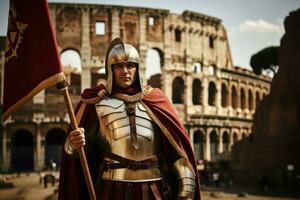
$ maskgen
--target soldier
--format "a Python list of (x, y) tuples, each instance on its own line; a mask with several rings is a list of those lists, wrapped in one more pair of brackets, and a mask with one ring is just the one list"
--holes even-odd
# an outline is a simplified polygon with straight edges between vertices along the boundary
[(76, 110), (76, 117), (81, 128), (70, 132), (65, 140), (60, 175), (59, 199), (88, 199), (88, 195), (77, 154), (77, 150), (84, 145), (93, 182), (95, 186), (98, 199), (200, 199), (199, 181), (194, 156), (184, 127), (178, 117), (174, 108), (167, 98), (160, 90), (142, 86), (138, 52), (132, 45), (124, 43), (118, 38), (112, 41), (106, 55), (106, 85), (101, 84), (90, 89), (86, 89), (81, 96), (81, 100)]

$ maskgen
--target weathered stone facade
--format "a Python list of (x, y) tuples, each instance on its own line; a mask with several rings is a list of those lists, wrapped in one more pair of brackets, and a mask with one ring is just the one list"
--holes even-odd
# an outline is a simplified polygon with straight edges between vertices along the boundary
[[(133, 44), (139, 51), (141, 58), (140, 69), (145, 82), (145, 65), (147, 49), (156, 49), (160, 56), (162, 73), (159, 78), (161, 88), (174, 104), (180, 117), (184, 122), (195, 151), (196, 159), (201, 160), (215, 161), (220, 154), (230, 151), (233, 144), (239, 140), (251, 134), (252, 118), (258, 101), (269, 93), (271, 79), (263, 76), (258, 76), (247, 70), (233, 66), (226, 30), (219, 19), (198, 13), (186, 11), (180, 15), (171, 13), (167, 10), (133, 7), (102, 5), (68, 4), (54, 4), (50, 4), (52, 21), (56, 34), (60, 52), (71, 49), (79, 53), (81, 60), (82, 71), (81, 76), (81, 90), (95, 84), (95, 71), (104, 67), (104, 63), (106, 50), (111, 40), (116, 37), (121, 37), (125, 42)], [(63, 101), (62, 97), (48, 90), (35, 97), (31, 103), (15, 114), (4, 124), (3, 147), (3, 170), (12, 167), (11, 150), (14, 138), (19, 129), (31, 134), (34, 158), (33, 170), (41, 170), (45, 164), (46, 158), (44, 151), (47, 147), (47, 134), (53, 130), (61, 130), (60, 133), (65, 133), (67, 129), (68, 118), (63, 107)], [(96, 22), (101, 22), (105, 29), (105, 34), (96, 34)], [(79, 95), (74, 93), (71, 98), (75, 106), (78, 101)]]

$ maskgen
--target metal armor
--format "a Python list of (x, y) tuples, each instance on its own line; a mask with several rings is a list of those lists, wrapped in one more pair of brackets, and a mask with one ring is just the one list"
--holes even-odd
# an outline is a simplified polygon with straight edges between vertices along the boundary
[[(135, 123), (130, 122), (130, 118), (128, 112), (128, 105), (122, 100), (115, 98), (108, 99), (105, 99), (96, 104), (96, 109), (100, 123), (100, 133), (109, 145), (109, 149), (106, 149), (107, 153), (115, 156), (106, 156), (105, 161), (109, 166), (121, 162), (116, 157), (116, 155), (121, 157), (121, 161), (125, 159), (130, 160), (125, 168), (108, 169), (104, 170), (103, 179), (107, 180), (130, 181), (145, 181), (161, 179), (161, 174), (158, 165), (152, 167), (141, 169), (131, 169), (130, 162), (142, 162), (151, 159), (157, 161), (157, 156), (158, 152), (154, 130), (154, 124), (152, 120), (141, 103), (137, 102), (133, 103), (135, 111), (133, 116)], [(133, 131), (137, 135), (132, 135)]]
[[(137, 145), (132, 139), (132, 128), (130, 122), (130, 116), (128, 116), (126, 101), (115, 98), (107, 98), (109, 99), (104, 99), (95, 105), (99, 120), (101, 137), (105, 142), (107, 144), (105, 149), (101, 149), (109, 156), (104, 159), (104, 162), (109, 166), (120, 165), (118, 159), (122, 157), (121, 161), (125, 159), (130, 161), (124, 166), (110, 169), (109, 167), (104, 170), (102, 178), (105, 180), (124, 181), (131, 182), (142, 182), (158, 180), (162, 179), (162, 175), (157, 165), (149, 166), (149, 168), (143, 169), (135, 169), (130, 166), (134, 163), (141, 163), (157, 156), (161, 147), (158, 144), (155, 132), (155, 125), (151, 118), (142, 104), (137, 101), (132, 104), (135, 106), (134, 119), (135, 117), (135, 129), (137, 137)], [(193, 169), (190, 168), (188, 163), (182, 158), (179, 158), (173, 165), (172, 170), (178, 181), (179, 191), (178, 196), (193, 198), (195, 189), (195, 175)], [(66, 152), (70, 155), (76, 155), (76, 151), (72, 147), (67, 137), (64, 147)], [(114, 155), (110, 159), (110, 155)]]

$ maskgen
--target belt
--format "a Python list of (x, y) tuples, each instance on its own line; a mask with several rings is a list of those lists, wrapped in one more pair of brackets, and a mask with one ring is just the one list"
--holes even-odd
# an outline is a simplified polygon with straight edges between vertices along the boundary
[(112, 153), (107, 153), (106, 152), (105, 157), (118, 162), (119, 163), (110, 163), (104, 162), (104, 170), (106, 171), (110, 169), (114, 169), (127, 168), (132, 170), (149, 169), (154, 168), (158, 168), (158, 157), (155, 155), (152, 156), (144, 160), (137, 161), (135, 160), (128, 159)]

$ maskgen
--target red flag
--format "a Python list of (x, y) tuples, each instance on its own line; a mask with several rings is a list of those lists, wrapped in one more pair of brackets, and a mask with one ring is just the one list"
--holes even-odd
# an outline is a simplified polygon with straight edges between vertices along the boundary
[(47, 0), (11, 0), (10, 3), (8, 30), (6, 42), (5, 63), (4, 81), (3, 102), (3, 121), (8, 118), (9, 115), (33, 97), (37, 93), (46, 88), (53, 86), (59, 81), (63, 80), (64, 78), (57, 48), (55, 36), (51, 24), (49, 10)]

